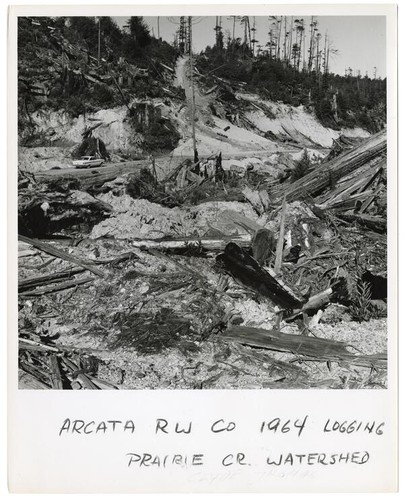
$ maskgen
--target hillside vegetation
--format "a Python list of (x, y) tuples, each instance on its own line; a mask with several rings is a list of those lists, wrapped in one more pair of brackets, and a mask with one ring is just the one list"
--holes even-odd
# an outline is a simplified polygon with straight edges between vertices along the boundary
[(270, 57), (265, 53), (253, 56), (252, 52), (241, 43), (229, 40), (227, 47), (207, 47), (197, 59), (198, 68), (205, 74), (209, 73), (207, 84), (215, 84), (215, 77), (223, 78), (231, 82), (240, 83), (248, 91), (258, 93), (264, 98), (296, 106), (303, 105), (314, 111), (316, 116), (323, 125), (337, 130), (343, 127), (361, 127), (373, 133), (383, 129), (386, 119), (386, 80), (372, 79), (368, 77), (341, 76), (327, 72), (300, 70), (284, 61)]
[[(141, 148), (147, 153), (159, 150), (172, 151), (181, 137), (174, 103), (181, 104), (185, 102), (184, 88), (178, 88), (175, 83), (175, 64), (187, 48), (177, 40), (172, 45), (153, 36), (142, 17), (131, 17), (123, 30), (109, 17), (89, 17), (23, 18), (19, 19), (18, 39), (18, 96), (20, 141), (22, 145), (46, 145), (50, 143), (38, 131), (38, 117), (44, 116), (42, 122), (47, 123), (47, 112), (54, 112), (76, 118), (90, 115), (102, 110), (120, 107), (127, 107), (125, 120), (133, 133), (142, 135)], [(374, 133), (384, 128), (386, 120), (386, 80), (357, 76), (341, 76), (330, 73), (325, 63), (321, 70), (319, 64), (310, 69), (300, 62), (301, 54), (296, 43), (288, 60), (273, 56), (273, 51), (254, 51), (249, 44), (229, 37), (225, 44), (219, 33), (215, 46), (207, 48), (196, 57), (196, 84), (207, 91), (215, 85), (218, 90), (209, 96), (224, 108), (223, 117), (236, 114), (246, 105), (235, 96), (239, 90), (258, 96), (267, 102), (282, 103), (294, 107), (303, 106), (306, 112), (313, 114), (323, 126), (336, 131), (358, 127)], [(132, 102), (160, 98), (166, 107), (166, 116), (162, 118), (160, 113), (148, 123), (140, 123)], [(214, 105), (203, 112), (215, 114)], [(249, 130), (250, 124), (238, 123)]]
[[(18, 41), (18, 86), (19, 132), (35, 127), (31, 115), (39, 111), (64, 111), (73, 117), (116, 106), (127, 105), (133, 97), (140, 98), (166, 97), (168, 93), (161, 88), (170, 86), (172, 77), (160, 63), (174, 64), (178, 54), (175, 48), (165, 42), (152, 37), (142, 18), (136, 17), (129, 18), (127, 30), (122, 31), (110, 17), (98, 18), (102, 29), (99, 30), (98, 20), (92, 17), (59, 17), (57, 18), (19, 18)], [(100, 49), (98, 55), (98, 38), (100, 34)]]

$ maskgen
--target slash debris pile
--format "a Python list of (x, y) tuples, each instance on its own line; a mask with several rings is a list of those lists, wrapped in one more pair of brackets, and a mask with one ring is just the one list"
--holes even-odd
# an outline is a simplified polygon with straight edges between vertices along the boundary
[(386, 272), (386, 137), (384, 131), (358, 143), (342, 138), (325, 160), (300, 179), (279, 184), (264, 173), (248, 169), (243, 172), (233, 172), (222, 168), (221, 155), (194, 162), (188, 160), (174, 167), (160, 180), (153, 161), (126, 162), (93, 169), (57, 169), (30, 174), (19, 172), (19, 348), (20, 387), (36, 389), (273, 388), (377, 388), (386, 386), (387, 353), (386, 324), (387, 283)]

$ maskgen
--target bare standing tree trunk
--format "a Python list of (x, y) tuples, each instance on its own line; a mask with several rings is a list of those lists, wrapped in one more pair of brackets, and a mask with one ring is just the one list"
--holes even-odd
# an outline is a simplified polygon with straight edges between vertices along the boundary
[(250, 21), (249, 16), (247, 16), (247, 20), (248, 34), (248, 45), (251, 52), (252, 47), (251, 36), (251, 34)]
[(293, 27), (294, 19), (292, 15), (291, 19), (289, 37), (289, 47), (288, 60), (288, 64), (290, 64), (292, 55), (293, 37)]
[(312, 69), (313, 57), (313, 41), (315, 24), (314, 23), (314, 18), (312, 15), (311, 19), (310, 28), (310, 34), (309, 51), (308, 66), (308, 70), (310, 73)]
[(276, 57), (279, 61), (280, 59), (280, 51), (282, 31), (282, 17), (281, 15), (279, 22), (278, 20), (277, 45), (277, 50)]
[(287, 16), (285, 16), (284, 29), (284, 34), (283, 53), (283, 58), (285, 62), (287, 59), (287, 35), (288, 37), (287, 28)]
[(324, 42), (324, 48), (322, 56), (323, 58), (323, 71), (325, 75), (327, 72), (327, 47), (328, 35), (326, 31)]

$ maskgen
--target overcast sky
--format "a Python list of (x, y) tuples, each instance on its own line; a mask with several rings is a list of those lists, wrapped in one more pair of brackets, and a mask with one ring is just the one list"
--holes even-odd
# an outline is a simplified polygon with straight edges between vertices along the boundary
[[(377, 67), (377, 77), (386, 77), (386, 20), (384, 16), (316, 16), (318, 23), (319, 30), (323, 36), (327, 33), (333, 48), (339, 51), (330, 57), (330, 71), (339, 74), (344, 75), (346, 68), (351, 67), (354, 71), (359, 70), (363, 76), (367, 70), (370, 77), (374, 76), (374, 67)], [(215, 38), (214, 26), (217, 18), (213, 17), (193, 17), (193, 50), (199, 52), (209, 45), (213, 46)], [(179, 23), (179, 17), (159, 17), (160, 36), (165, 40), (171, 43)], [(268, 34), (270, 22), (268, 17), (256, 16), (256, 38), (263, 47), (268, 40)], [(157, 37), (157, 17), (144, 17), (153, 34)], [(226, 39), (226, 31), (232, 32), (233, 22), (230, 17), (222, 17), (222, 24)], [(236, 22), (236, 36), (243, 37), (243, 29), (239, 22)], [(310, 17), (304, 17), (307, 35), (309, 34)], [(128, 18), (115, 18), (119, 25), (123, 26)], [(251, 15), (250, 22), (252, 26), (254, 19)], [(309, 46), (306, 42), (306, 51)]]

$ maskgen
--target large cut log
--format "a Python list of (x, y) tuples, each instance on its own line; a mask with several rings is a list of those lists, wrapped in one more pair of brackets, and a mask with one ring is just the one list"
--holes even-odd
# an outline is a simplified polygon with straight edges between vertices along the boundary
[(331, 361), (345, 361), (354, 365), (370, 367), (387, 368), (387, 353), (370, 356), (354, 355), (348, 351), (345, 343), (338, 341), (300, 335), (285, 334), (275, 330), (267, 330), (258, 328), (242, 326), (232, 326), (223, 332), (219, 338), (227, 341), (240, 343), (246, 345), (277, 351), (294, 353), (292, 354), (307, 356), (316, 360)]
[(86, 190), (94, 186), (98, 186), (119, 176), (124, 174), (138, 172), (149, 164), (148, 160), (139, 160), (137, 161), (133, 161), (111, 164), (102, 167), (83, 169), (68, 168), (60, 169), (54, 169), (35, 173), (34, 177), (37, 182), (49, 183), (53, 181), (76, 181), (79, 189)]
[(19, 240), (29, 244), (42, 251), (51, 255), (59, 258), (66, 261), (71, 262), (85, 269), (86, 269), (99, 276), (104, 277), (104, 273), (96, 268), (92, 265), (82, 260), (56, 248), (51, 245), (42, 242), (38, 240), (32, 239), (22, 235), (18, 235)]
[(302, 307), (303, 301), (279, 279), (275, 275), (261, 267), (256, 260), (252, 257), (243, 249), (235, 243), (231, 241), (226, 247), (223, 253), (218, 256), (216, 260), (226, 268), (236, 279), (241, 281), (246, 286), (253, 289), (262, 295), (268, 298), (276, 304), (287, 309), (294, 309)]
[(324, 163), (319, 166), (313, 171), (288, 186), (281, 185), (279, 188), (273, 188), (270, 195), (279, 201), (284, 194), (288, 202), (304, 197), (308, 195), (314, 197), (318, 195), (333, 183), (364, 165), (371, 162), (377, 158), (381, 158), (387, 153), (387, 144), (386, 131), (382, 131), (364, 141), (358, 146), (344, 153), (330, 161)]

